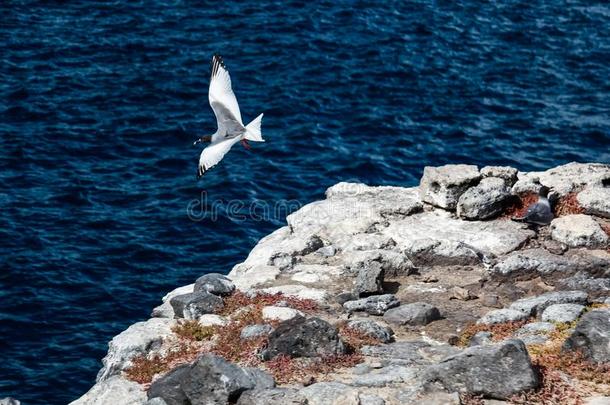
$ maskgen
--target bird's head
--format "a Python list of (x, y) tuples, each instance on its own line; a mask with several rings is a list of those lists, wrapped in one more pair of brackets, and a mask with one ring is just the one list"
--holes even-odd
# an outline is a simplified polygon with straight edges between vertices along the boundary
[(542, 185), (544, 186), (541, 186), (538, 193), (540, 197), (542, 197), (547, 198), (550, 190), (549, 187)]
[(203, 142), (211, 142), (212, 136), (210, 135), (206, 135), (204, 136), (203, 136), (194, 142), (193, 145), (196, 145)]

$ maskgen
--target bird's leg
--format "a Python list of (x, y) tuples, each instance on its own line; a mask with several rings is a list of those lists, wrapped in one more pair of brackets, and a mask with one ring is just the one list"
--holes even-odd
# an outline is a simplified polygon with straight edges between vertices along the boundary
[(247, 150), (250, 150), (251, 148), (250, 144), (248, 143), (246, 139), (242, 139), (241, 142), (242, 146)]

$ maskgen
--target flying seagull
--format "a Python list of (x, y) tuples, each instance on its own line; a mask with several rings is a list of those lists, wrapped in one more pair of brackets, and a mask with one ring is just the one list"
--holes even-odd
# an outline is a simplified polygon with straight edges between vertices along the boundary
[(261, 132), (261, 123), (263, 114), (261, 114), (244, 127), (238, 103), (232, 88), (229, 73), (220, 55), (216, 54), (212, 57), (211, 68), (211, 78), (209, 88), (209, 102), (217, 121), (217, 131), (212, 135), (203, 136), (193, 143), (195, 145), (201, 142), (211, 142), (200, 154), (197, 178), (201, 178), (209, 169), (218, 164), (235, 143), (240, 142), (247, 149), (251, 149), (247, 141), (264, 142)]
[(554, 218), (550, 203), (548, 199), (549, 188), (544, 185), (540, 187), (538, 194), (538, 201), (529, 206), (525, 215), (520, 218), (513, 218), (514, 220), (539, 225), (548, 225)]

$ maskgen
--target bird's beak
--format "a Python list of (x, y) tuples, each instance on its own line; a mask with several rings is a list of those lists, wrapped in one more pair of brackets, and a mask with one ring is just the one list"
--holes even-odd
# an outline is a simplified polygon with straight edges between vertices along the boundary
[(195, 146), (203, 141), (200, 140), (202, 139), (200, 139), (196, 140), (194, 143), (193, 141), (193, 146)]

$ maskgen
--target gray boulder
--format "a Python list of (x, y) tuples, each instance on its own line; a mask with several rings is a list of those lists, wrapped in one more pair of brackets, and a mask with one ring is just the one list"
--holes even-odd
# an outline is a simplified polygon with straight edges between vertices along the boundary
[[(198, 316), (193, 316), (196, 312), (200, 315), (208, 313), (212, 313), (222, 308), (224, 304), (221, 298), (213, 294), (203, 291), (201, 291), (174, 296), (170, 299), (170, 303), (173, 309), (176, 318), (184, 318), (188, 315), (190, 319), (196, 319)], [(186, 312), (185, 310), (188, 305), (192, 307)]]
[(500, 178), (505, 181), (507, 186), (512, 187), (517, 180), (518, 169), (507, 166), (486, 166), (481, 169), (481, 174), (485, 177), (493, 177)]
[(96, 381), (99, 382), (119, 373), (131, 365), (131, 359), (138, 355), (147, 353), (160, 347), (164, 339), (173, 336), (172, 328), (176, 323), (174, 319), (160, 318), (152, 318), (144, 322), (139, 322), (132, 325), (130, 327), (113, 338), (109, 344), (109, 349), (107, 355), (102, 359), (103, 367), (99, 372)]
[(590, 360), (599, 363), (610, 362), (610, 311), (606, 309), (596, 310), (585, 313), (579, 322), (571, 335), (564, 344), (564, 350), (568, 350), (572, 351), (579, 350)]
[(502, 213), (508, 201), (511, 197), (510, 190), (503, 179), (492, 177), (483, 178), (477, 186), (470, 188), (461, 195), (458, 201), (457, 208), (457, 213), (460, 217), (471, 220), (482, 220), (495, 217)]
[(383, 293), (384, 270), (378, 262), (373, 262), (370, 266), (361, 268), (358, 273), (355, 283), (355, 291), (359, 297), (363, 297)]
[(585, 310), (585, 306), (578, 304), (554, 304), (545, 309), (541, 316), (541, 320), (545, 322), (571, 322), (577, 319)]
[(198, 358), (196, 362), (192, 364), (180, 366), (152, 383), (148, 393), (148, 399), (160, 397), (169, 405), (182, 405), (187, 404), (194, 405), (223, 404), (237, 401), (241, 394), (245, 391), (257, 388), (265, 389), (274, 387), (274, 382), (271, 376), (259, 369), (240, 368), (218, 356), (207, 354)]
[(378, 340), (383, 343), (387, 343), (391, 341), (394, 334), (393, 330), (391, 328), (381, 325), (376, 322), (368, 320), (352, 320), (347, 322), (347, 326), (352, 329), (356, 330), (370, 337)]
[(243, 393), (239, 398), (237, 405), (307, 405), (307, 399), (294, 388), (272, 388), (270, 389), (259, 389), (249, 390)]
[(592, 273), (596, 273), (610, 267), (610, 261), (586, 252), (575, 251), (560, 255), (551, 253), (544, 249), (540, 248), (527, 249), (511, 253), (499, 261), (491, 270), (491, 274), (496, 278), (513, 278), (517, 277), (532, 278), (554, 274), (564, 277), (576, 273), (580, 271)]
[(512, 303), (509, 308), (515, 310), (522, 312), (530, 316), (536, 316), (542, 313), (548, 307), (555, 304), (574, 303), (586, 305), (588, 298), (588, 293), (581, 291), (555, 291), (532, 297), (523, 298)]
[(267, 336), (274, 330), (272, 326), (267, 324), (256, 324), (254, 325), (250, 325), (246, 326), (241, 330), (240, 337), (242, 339), (249, 339), (256, 338), (262, 336)]
[(0, 405), (20, 405), (21, 403), (21, 402), (14, 398), (10, 397), (6, 397), (2, 399), (0, 399)]
[(406, 366), (426, 364), (430, 363), (424, 358), (422, 350), (430, 348), (430, 344), (419, 340), (417, 341), (403, 341), (375, 346), (365, 346), (361, 349), (362, 355), (383, 359), (384, 362), (391, 364), (408, 365)]
[(70, 405), (108, 405), (112, 404), (139, 405), (146, 401), (146, 394), (143, 388), (140, 384), (130, 381), (119, 375), (114, 375), (95, 384), (88, 392), (78, 399), (70, 403)]
[(413, 264), (405, 254), (391, 250), (375, 249), (377, 250), (357, 251), (351, 252), (345, 259), (345, 267), (349, 274), (356, 275), (363, 269), (380, 266), (384, 272), (384, 276), (389, 277), (405, 276), (411, 274), (416, 270)]
[(206, 292), (217, 295), (222, 296), (230, 295), (235, 289), (235, 285), (230, 279), (223, 275), (218, 273), (211, 273), (203, 275), (196, 280), (194, 288), (194, 292)]
[(186, 379), (191, 369), (191, 364), (185, 364), (177, 367), (163, 376), (152, 382), (147, 394), (149, 400), (160, 398), (168, 405), (182, 405), (188, 403), (188, 399), (181, 387), (182, 381)]
[(482, 254), (472, 247), (462, 242), (442, 239), (423, 238), (417, 239), (408, 244), (405, 251), (409, 258), (415, 266), (464, 266), (481, 264)]
[(346, 353), (346, 347), (339, 336), (337, 328), (331, 325), (327, 322), (318, 318), (307, 318), (300, 316), (281, 323), (269, 336), (268, 346), (263, 353), (263, 357), (267, 360), (271, 359), (280, 354), (284, 354), (293, 357), (321, 357), (337, 355)]
[(429, 367), (424, 371), (422, 380), (426, 386), (433, 386), (439, 384), (450, 392), (460, 392), (500, 399), (507, 399), (511, 396), (523, 391), (537, 388), (540, 383), (538, 376), (533, 368), (526, 348), (521, 340), (508, 340), (497, 344), (477, 346), (465, 349), (462, 353), (446, 358), (439, 363)]
[(610, 187), (594, 186), (596, 187), (587, 187), (577, 195), (577, 200), (580, 206), (584, 209), (587, 214), (596, 215), (602, 217), (610, 218)]
[(435, 320), (442, 319), (438, 308), (423, 302), (414, 302), (416, 303), (404, 304), (396, 308), (393, 308), (386, 311), (383, 317), (386, 322), (401, 325), (409, 325), (413, 326), (426, 325)]
[(224, 303), (222, 298), (207, 292), (201, 291), (193, 294), (190, 299), (186, 300), (183, 310), (183, 315), (185, 319), (197, 319), (201, 316), (207, 314), (212, 314), (218, 311), (224, 307)]
[(559, 196), (564, 196), (569, 193), (575, 191), (583, 186), (600, 185), (602, 179), (610, 177), (610, 165), (606, 164), (590, 163), (579, 163), (573, 162), (567, 164), (552, 168), (542, 172), (537, 172), (519, 173), (519, 181), (515, 184), (513, 192), (522, 183), (541, 183), (550, 188)]
[(468, 188), (477, 184), (480, 180), (481, 176), (477, 167), (472, 165), (457, 164), (457, 165), (452, 164), (439, 167), (425, 167), (419, 186), (421, 199), (425, 202), (444, 209), (453, 210), (456, 208), (459, 198)]
[(476, 324), (495, 324), (509, 322), (519, 321), (527, 319), (530, 315), (524, 312), (512, 309), (498, 309), (490, 311), (485, 315), (478, 320)]
[(565, 244), (571, 247), (598, 247), (606, 245), (610, 238), (596, 221), (590, 216), (582, 214), (574, 214), (561, 217), (554, 219), (551, 223), (551, 235), (554, 240)]
[(393, 294), (386, 294), (382, 295), (372, 296), (358, 300), (348, 301), (343, 304), (344, 309), (350, 313), (360, 311), (368, 313), (372, 315), (382, 315), (390, 308), (396, 307), (401, 304)]

